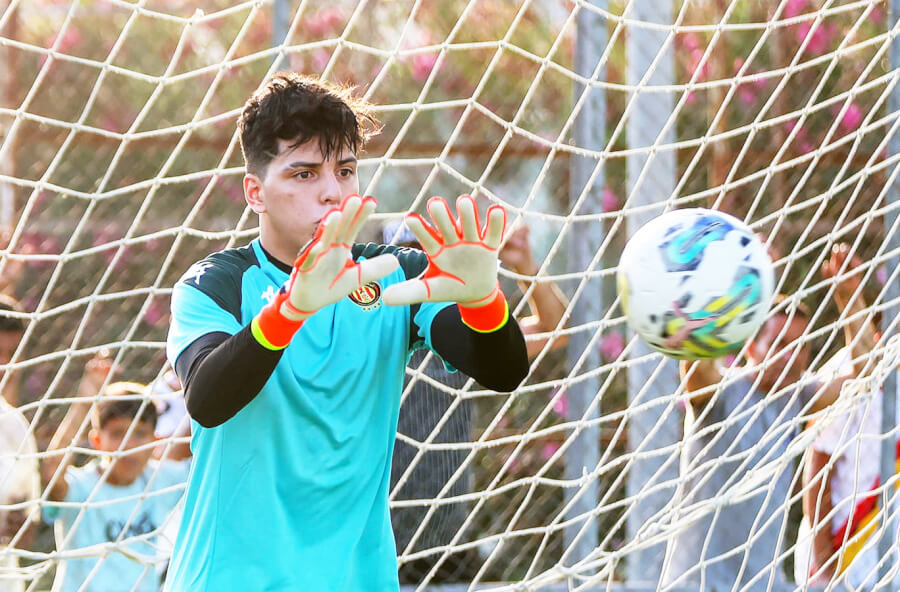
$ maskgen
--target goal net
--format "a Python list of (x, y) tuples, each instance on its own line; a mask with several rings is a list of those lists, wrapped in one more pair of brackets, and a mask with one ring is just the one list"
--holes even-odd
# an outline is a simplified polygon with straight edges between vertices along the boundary
[[(881, 421), (895, 409), (900, 297), (897, 181), (898, 27), (884, 0), (534, 0), (350, 1), (4, 0), (0, 6), (0, 286), (23, 307), (0, 318), (24, 324), (1, 371), (0, 391), (16, 410), (2, 408), (0, 420), (24, 429), (0, 434), (0, 589), (49, 590), (57, 573), (87, 559), (96, 575), (106, 561), (136, 564), (142, 576), (122, 589), (143, 590), (162, 576), (171, 546), (172, 524), (140, 525), (141, 507), (182, 488), (153, 479), (128, 499), (135, 510), (98, 544), (80, 545), (78, 531), (90, 511), (114, 505), (95, 488), (79, 505), (52, 504), (47, 483), (36, 486), (37, 467), (64, 452), (76, 467), (101, 457), (88, 440), (89, 415), (60, 450), (52, 448), (87, 366), (108, 354), (113, 372), (100, 383), (126, 380), (152, 385), (144, 394), (122, 395), (164, 411), (158, 426), (161, 467), (187, 439), (177, 386), (166, 381), (165, 347), (171, 287), (192, 263), (219, 249), (246, 244), (257, 235), (256, 216), (245, 206), (236, 120), (244, 100), (274, 72), (286, 68), (352, 85), (375, 105), (384, 129), (360, 157), (361, 187), (380, 201), (364, 239), (401, 242), (394, 223), (435, 195), (472, 194), (482, 207), (502, 203), (514, 228), (528, 228), (527, 246), (499, 272), (517, 318), (528, 325), (532, 372), (515, 393), (496, 393), (445, 369), (433, 355), (417, 354), (408, 367), (392, 473), (391, 502), (402, 584), (423, 589), (535, 589), (789, 590), (819, 581), (864, 590), (880, 582), (890, 588), (898, 568), (893, 470), (897, 421)], [(773, 353), (790, 341), (810, 353), (804, 380), (862, 369), (830, 407), (814, 412), (799, 384), (784, 380), (769, 396), (732, 396), (778, 360), (771, 355), (754, 367), (743, 353), (720, 362), (723, 375), (706, 406), (689, 403), (676, 363), (648, 350), (627, 328), (615, 291), (616, 261), (631, 232), (667, 209), (707, 206), (734, 214), (766, 238), (775, 261), (780, 301), (771, 314), (807, 312), (809, 323), (797, 336), (784, 329), (773, 342)], [(845, 329), (874, 324), (881, 336), (854, 364), (839, 355), (862, 340)], [(839, 243), (859, 262), (823, 276), (821, 269)], [(72, 515), (72, 526), (56, 537), (44, 519), (52, 508)], [(833, 294), (849, 283), (857, 308), (839, 310)], [(735, 514), (746, 522), (740, 542), (723, 534)], [(697, 557), (683, 570), (686, 548)], [(86, 400), (101, 400), (99, 383)]]

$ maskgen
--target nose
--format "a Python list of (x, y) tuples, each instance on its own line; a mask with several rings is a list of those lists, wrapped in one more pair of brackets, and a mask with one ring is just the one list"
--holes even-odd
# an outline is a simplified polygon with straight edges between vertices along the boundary
[(341, 194), (341, 187), (339, 181), (336, 176), (330, 174), (325, 176), (326, 178), (321, 198), (322, 203), (331, 206), (335, 206), (339, 204), (343, 196)]

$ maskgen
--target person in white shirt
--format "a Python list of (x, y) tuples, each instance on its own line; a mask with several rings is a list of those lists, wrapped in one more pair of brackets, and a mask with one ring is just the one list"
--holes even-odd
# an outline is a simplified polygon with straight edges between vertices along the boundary
[[(861, 525), (868, 515), (876, 511), (876, 497), (867, 494), (879, 484), (881, 449), (882, 392), (878, 389), (854, 393), (849, 411), (842, 407), (830, 410), (811, 428), (821, 430), (803, 460), (803, 517), (795, 550), (795, 577), (797, 582), (825, 584), (839, 576), (855, 588), (867, 580), (871, 584), (877, 580), (877, 547), (859, 554), (862, 540), (845, 545), (854, 535), (865, 529)], [(850, 299), (859, 289), (860, 275), (853, 275), (835, 285), (833, 295), (836, 305), (848, 318), (856, 316), (859, 320), (846, 323), (844, 328), (846, 345), (820, 370), (819, 375), (830, 380), (843, 380), (860, 376), (865, 372), (865, 354), (873, 350), (878, 337), (874, 325), (863, 316), (866, 306), (860, 294), (851, 304)], [(823, 264), (822, 273), (826, 279), (836, 277), (848, 257), (847, 273), (863, 263), (857, 255), (850, 256), (848, 245), (835, 245), (831, 258)]]
[[(27, 579), (19, 570), (19, 557), (17, 550), (28, 549), (34, 542), (37, 502), (40, 495), (40, 481), (35, 438), (27, 420), (13, 404), (18, 401), (16, 380), (8, 380), (0, 399), (0, 592), (20, 592), (24, 590)], [(24, 333), (24, 323), (21, 317), (4, 315), (4, 312), (22, 313), (21, 309), (15, 301), (5, 296), (0, 296), (0, 365), (9, 363)]]

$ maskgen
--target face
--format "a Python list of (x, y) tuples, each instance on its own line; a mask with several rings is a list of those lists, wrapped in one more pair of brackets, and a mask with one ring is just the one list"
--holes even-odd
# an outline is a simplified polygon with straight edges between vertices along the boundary
[[(133, 482), (145, 468), (153, 453), (153, 447), (149, 447), (133, 452), (127, 452), (114, 459), (107, 478), (112, 485), (127, 485)], [(102, 428), (91, 431), (90, 440), (93, 447), (99, 451), (112, 452), (119, 450), (133, 420), (126, 417), (118, 417), (108, 420)], [(140, 446), (152, 443), (156, 440), (153, 427), (148, 423), (138, 421), (125, 444), (122, 451), (128, 451)]]
[[(8, 364), (11, 360), (23, 336), (23, 333), (18, 331), (0, 331), (0, 364)], [(4, 372), (0, 370), (0, 378), (2, 378)]]
[(244, 179), (245, 198), (252, 209), (260, 215), (260, 233), (263, 246), (279, 258), (290, 264), (299, 251), (313, 236), (320, 221), (329, 210), (339, 205), (344, 196), (359, 192), (359, 181), (357, 175), (357, 160), (351, 151), (344, 149), (338, 154), (328, 159), (324, 159), (316, 139), (294, 148), (290, 148), (290, 142), (279, 139), (279, 154), (268, 166), (263, 177), (248, 173)]
[(777, 388), (783, 388), (800, 379), (808, 368), (809, 360), (809, 349), (802, 340), (807, 328), (807, 322), (802, 318), (795, 316), (790, 322), (787, 316), (779, 314), (767, 320), (748, 349), (748, 356), (754, 364), (766, 363), (767, 367), (761, 374), (760, 385), (765, 391), (769, 392)]

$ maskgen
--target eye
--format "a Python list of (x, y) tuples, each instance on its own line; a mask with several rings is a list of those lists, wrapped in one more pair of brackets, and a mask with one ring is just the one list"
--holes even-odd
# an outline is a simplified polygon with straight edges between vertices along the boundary
[(342, 177), (351, 177), (355, 174), (355, 170), (351, 168), (343, 168), (338, 171), (338, 175)]
[(311, 178), (312, 174), (312, 172), (307, 170), (301, 170), (303, 171), (299, 171), (293, 175), (296, 179), (297, 178), (305, 180)]

